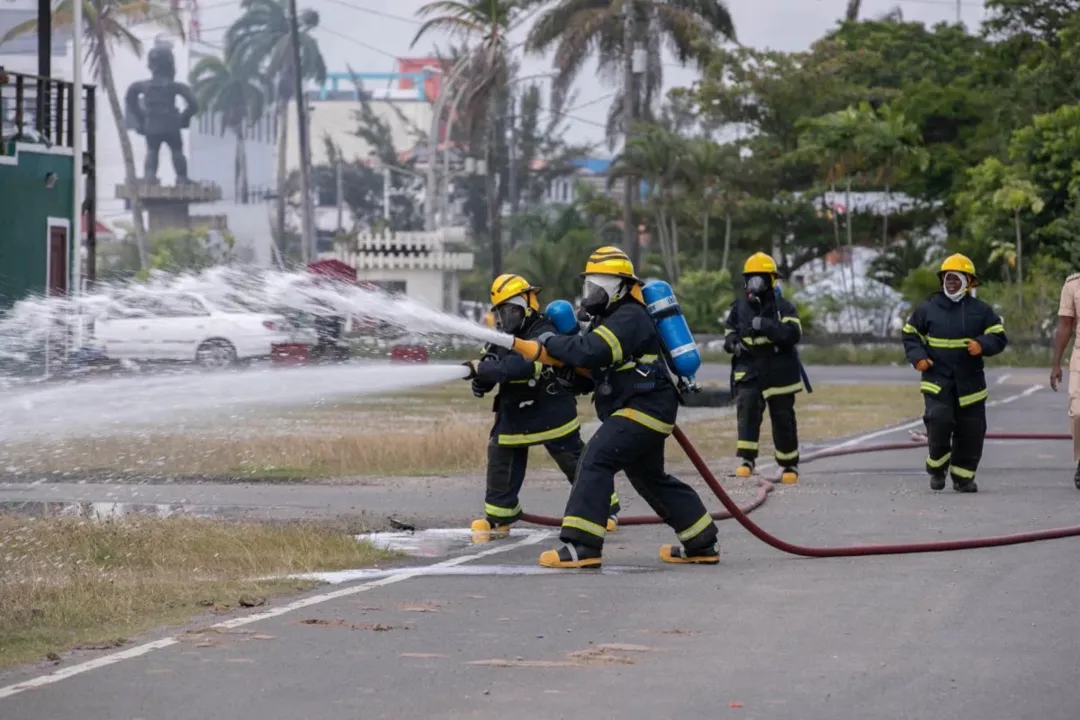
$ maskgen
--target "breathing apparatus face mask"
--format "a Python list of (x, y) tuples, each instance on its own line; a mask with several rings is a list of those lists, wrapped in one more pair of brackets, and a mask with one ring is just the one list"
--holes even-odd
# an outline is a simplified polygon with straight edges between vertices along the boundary
[(942, 285), (944, 294), (953, 302), (959, 302), (968, 291), (969, 281), (967, 276), (961, 273), (950, 271), (945, 273)]
[(748, 277), (745, 282), (745, 288), (748, 300), (758, 305), (771, 289), (770, 283), (765, 276), (756, 274)]
[(500, 328), (507, 333), (514, 334), (520, 330), (524, 322), (527, 312), (527, 302), (525, 298), (521, 296), (516, 296), (499, 305), (496, 309), (496, 314)]
[(606, 275), (590, 275), (585, 278), (583, 289), (584, 300), (582, 306), (589, 315), (597, 314), (622, 297), (624, 288), (624, 281), (621, 277)]

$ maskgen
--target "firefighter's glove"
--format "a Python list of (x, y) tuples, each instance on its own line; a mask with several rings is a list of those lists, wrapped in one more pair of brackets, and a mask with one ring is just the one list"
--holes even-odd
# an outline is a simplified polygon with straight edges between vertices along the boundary
[(967, 347), (969, 355), (976, 357), (982, 355), (982, 347), (980, 343), (976, 340), (972, 340), (968, 343)]
[(557, 333), (550, 332), (546, 332), (539, 335), (537, 339), (541, 346), (543, 347), (550, 338), (555, 336)]
[(725, 351), (737, 357), (745, 353), (749, 353), (749, 349), (742, 340), (733, 335), (732, 335), (725, 338), (724, 347)]
[(917, 371), (922, 372), (926, 372), (934, 364), (930, 359), (924, 358), (916, 362), (914, 366)]
[(769, 332), (776, 328), (776, 321), (771, 318), (756, 316), (751, 320), (751, 326), (755, 331), (764, 332)]
[(468, 368), (468, 374), (462, 379), (467, 380), (474, 380), (477, 376), (477, 371), (480, 361), (478, 360), (470, 360), (461, 364)]
[(492, 389), (481, 382), (479, 378), (473, 378), (471, 385), (472, 394), (479, 399)]

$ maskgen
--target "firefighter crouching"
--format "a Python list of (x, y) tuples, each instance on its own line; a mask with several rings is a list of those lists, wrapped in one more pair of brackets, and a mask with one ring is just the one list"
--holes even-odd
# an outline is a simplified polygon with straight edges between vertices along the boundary
[(753, 472), (758, 458), (760, 429), (766, 404), (769, 410), (776, 463), (782, 468), (781, 482), (797, 483), (799, 455), (794, 395), (805, 390), (800, 362), (795, 348), (801, 337), (801, 324), (795, 307), (776, 292), (777, 267), (772, 257), (760, 251), (746, 260), (743, 272), (745, 293), (734, 302), (725, 321), (726, 331), (724, 349), (733, 355), (732, 378), (737, 410), (738, 437), (736, 455), (741, 460), (735, 475), (748, 478)]
[(586, 446), (565, 512), (560, 537), (565, 546), (541, 554), (540, 565), (556, 568), (600, 568), (605, 536), (604, 523), (616, 473), (621, 470), (651, 507), (675, 532), (682, 545), (663, 545), (659, 557), (670, 563), (718, 564), (719, 552), (716, 542), (718, 530), (698, 494), (691, 487), (665, 472), (664, 445), (676, 422), (679, 395), (668, 373), (658, 331), (644, 304), (641, 284), (627, 255), (615, 247), (601, 247), (589, 257), (584, 274), (584, 307), (591, 317), (589, 325), (580, 335), (543, 334), (537, 341), (515, 341), (515, 347), (527, 358), (548, 357), (573, 367), (590, 371), (593, 387), (593, 399), (601, 425)]
[[(474, 396), (480, 397), (499, 386), (493, 405), (496, 416), (489, 441), (486, 478), (485, 517), (472, 522), (473, 538), (480, 542), (508, 535), (511, 524), (523, 514), (519, 496), (526, 472), (530, 447), (542, 444), (572, 484), (583, 447), (575, 396), (558, 381), (551, 367), (523, 358), (519, 353), (488, 345), (481, 359), (467, 362)], [(540, 312), (537, 295), (540, 290), (518, 274), (504, 274), (494, 279), (489, 292), (497, 326), (503, 331), (521, 338), (534, 338), (554, 330), (554, 325)], [(607, 530), (617, 529), (618, 498), (612, 492), (605, 515)]]
[(925, 404), (924, 421), (927, 431), (929, 451), (925, 467), (931, 478), (930, 487), (934, 490), (944, 490), (947, 468), (956, 492), (978, 492), (975, 477), (982, 454), (986, 430), (985, 404), (988, 396), (983, 358), (998, 354), (1006, 348), (1007, 340), (1002, 320), (989, 305), (973, 296), (970, 291), (979, 284), (974, 265), (965, 255), (954, 254), (943, 261), (938, 274), (943, 288), (917, 307), (902, 329), (906, 360), (922, 374), (920, 385)]

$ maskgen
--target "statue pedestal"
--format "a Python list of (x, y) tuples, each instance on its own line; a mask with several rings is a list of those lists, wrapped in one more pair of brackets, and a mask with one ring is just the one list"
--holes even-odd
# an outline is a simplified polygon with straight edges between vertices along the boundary
[(191, 183), (173, 186), (164, 186), (150, 183), (140, 182), (133, 189), (127, 185), (117, 185), (115, 190), (117, 198), (130, 202), (136, 196), (140, 199), (142, 206), (148, 213), (148, 232), (153, 233), (167, 229), (191, 229), (190, 205), (195, 204), (219, 202), (222, 198), (221, 187)]

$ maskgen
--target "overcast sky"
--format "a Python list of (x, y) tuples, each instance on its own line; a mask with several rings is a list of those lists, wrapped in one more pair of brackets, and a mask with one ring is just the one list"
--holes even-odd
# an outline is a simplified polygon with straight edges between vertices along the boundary
[[(298, 0), (300, 7), (315, 9), (320, 13), (320, 28), (316, 33), (330, 71), (387, 72), (394, 70), (394, 57), (426, 56), (437, 42), (445, 46), (445, 38), (422, 41), (410, 50), (410, 46), (419, 24), (414, 13), (426, 0)], [(833, 26), (843, 14), (848, 0), (728, 0), (740, 41), (750, 46), (790, 51), (803, 49)], [(578, 81), (578, 97), (569, 118), (570, 130), (568, 137), (573, 142), (603, 142), (603, 127), (613, 88), (602, 85), (590, 71)], [(930, 24), (955, 21), (957, 8), (956, 0), (864, 0), (861, 15), (871, 19), (899, 5), (906, 20)], [(225, 27), (239, 14), (239, 3), (235, 0), (200, 0), (203, 41), (221, 44)], [(690, 85), (696, 77), (695, 70), (680, 68), (670, 56), (664, 70), (667, 88)], [(971, 0), (961, 0), (962, 19), (969, 28), (977, 27), (984, 15), (982, 3)], [(545, 73), (551, 70), (546, 58), (527, 58), (523, 64), (523, 74)], [(515, 32), (517, 41), (524, 38), (527, 27)]]

